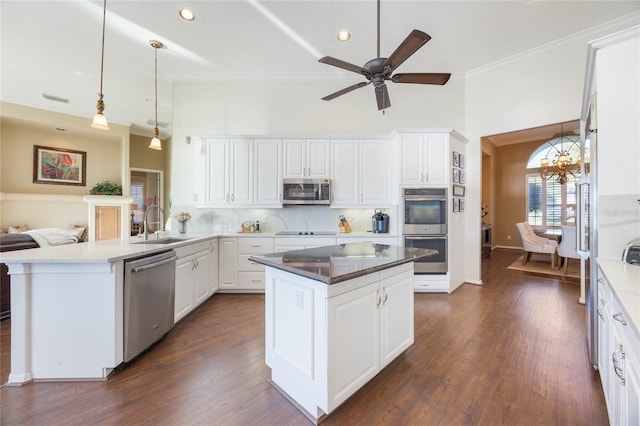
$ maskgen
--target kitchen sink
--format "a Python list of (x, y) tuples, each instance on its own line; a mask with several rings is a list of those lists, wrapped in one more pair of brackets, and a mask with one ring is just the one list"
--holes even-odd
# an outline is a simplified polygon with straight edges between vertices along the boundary
[(135, 242), (134, 244), (167, 244), (186, 241), (192, 239), (190, 238), (183, 238), (169, 237), (171, 238), (156, 239), (144, 241)]

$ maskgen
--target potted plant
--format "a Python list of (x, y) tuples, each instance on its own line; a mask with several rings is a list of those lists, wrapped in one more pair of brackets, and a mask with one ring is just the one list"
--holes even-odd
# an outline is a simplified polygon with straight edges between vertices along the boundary
[(91, 195), (122, 195), (122, 186), (112, 181), (108, 180), (104, 180), (95, 184), (91, 189), (90, 192)]

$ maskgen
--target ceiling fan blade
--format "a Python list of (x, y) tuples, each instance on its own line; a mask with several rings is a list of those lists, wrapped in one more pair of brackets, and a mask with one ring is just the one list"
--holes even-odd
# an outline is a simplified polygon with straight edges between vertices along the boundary
[(429, 35), (415, 28), (398, 47), (386, 60), (383, 65), (383, 68), (389, 66), (392, 71), (399, 67), (402, 63), (418, 50), (422, 46), (432, 38)]
[(370, 84), (370, 82), (360, 82), (331, 94), (326, 96), (322, 98), (321, 99), (326, 101), (331, 100), (337, 97), (352, 91)]
[(328, 56), (319, 59), (318, 62), (324, 63), (330, 65), (350, 71), (357, 73), (362, 75), (369, 76), (369, 72), (363, 68), (359, 66)]
[(451, 75), (450, 73), (402, 73), (400, 74), (396, 74), (391, 77), (391, 81), (395, 83), (407, 83), (428, 84), (443, 85), (447, 83)]
[(378, 108), (378, 110), (383, 110), (391, 106), (387, 88), (385, 84), (375, 88), (375, 92)]

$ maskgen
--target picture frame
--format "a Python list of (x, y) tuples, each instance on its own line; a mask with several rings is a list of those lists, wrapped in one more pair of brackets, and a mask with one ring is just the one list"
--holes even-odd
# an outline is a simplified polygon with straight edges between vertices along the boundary
[(460, 199), (456, 198), (453, 198), (453, 212), (459, 212), (459, 205)]
[(463, 184), (465, 183), (465, 175), (464, 170), (459, 170), (459, 179), (458, 183)]
[(33, 170), (33, 183), (81, 186), (86, 186), (86, 152), (67, 149), (34, 145)]
[(465, 205), (464, 199), (459, 199), (459, 212), (464, 212), (464, 203)]
[(453, 187), (452, 195), (455, 197), (464, 197), (465, 195), (465, 187), (461, 185), (458, 185), (454, 184)]
[(455, 151), (453, 151), (453, 153), (452, 162), (454, 167), (459, 167), (459, 153)]
[(455, 183), (459, 183), (459, 169), (455, 168), (453, 168), (453, 182)]
[(459, 166), (462, 170), (464, 167), (464, 156), (463, 154), (459, 154)]

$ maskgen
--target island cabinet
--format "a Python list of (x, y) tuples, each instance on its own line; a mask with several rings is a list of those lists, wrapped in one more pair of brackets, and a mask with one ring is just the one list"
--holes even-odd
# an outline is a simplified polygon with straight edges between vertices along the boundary
[(332, 197), (331, 207), (360, 207), (365, 206), (382, 207), (397, 204), (392, 193), (393, 183), (391, 169), (392, 157), (388, 139), (379, 139), (357, 140), (331, 140), (331, 163)]
[[(634, 313), (627, 312), (618, 299), (615, 292), (602, 271), (598, 269), (598, 304), (597, 308), (598, 322), (598, 365), (611, 425), (640, 425), (640, 337), (637, 329), (632, 320)], [(638, 267), (627, 265), (632, 268)]]
[(330, 177), (330, 141), (327, 139), (283, 139), (283, 178), (290, 178), (324, 179)]
[(305, 414), (314, 421), (330, 413), (360, 388), (413, 343), (414, 336), (413, 309), (413, 263), (408, 263), (330, 285), (270, 267), (266, 267), (266, 363), (272, 370), (272, 382), (282, 391), (296, 401)]
[(444, 132), (438, 133), (412, 133), (398, 132), (395, 138), (400, 147), (400, 184), (409, 185), (449, 185), (449, 170), (451, 162), (449, 160), (449, 134)]
[(211, 285), (210, 281), (211, 263), (211, 247), (209, 241), (204, 241), (175, 249), (177, 257), (176, 264), (175, 297), (174, 322), (178, 321), (188, 314), (211, 295)]

